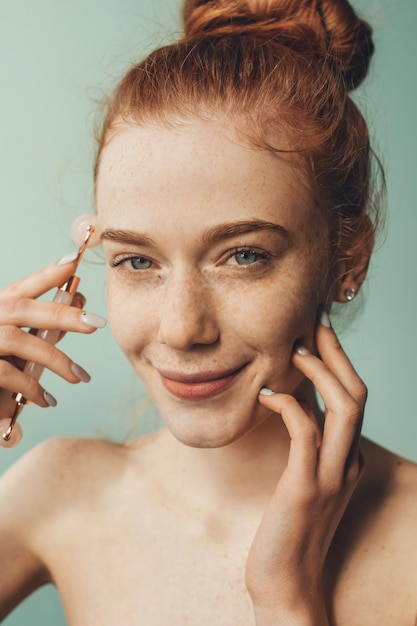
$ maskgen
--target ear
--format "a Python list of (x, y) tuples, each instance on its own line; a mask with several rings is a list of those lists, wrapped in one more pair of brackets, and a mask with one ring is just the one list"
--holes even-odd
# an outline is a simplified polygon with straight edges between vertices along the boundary
[(359, 291), (362, 284), (365, 280), (369, 263), (370, 255), (366, 256), (363, 255), (357, 262), (354, 268), (347, 270), (346, 267), (342, 277), (338, 282), (338, 285), (335, 290), (334, 297), (334, 301), (344, 303), (349, 302), (355, 298)]
[(351, 248), (347, 251), (340, 265), (339, 278), (333, 294), (334, 301), (344, 303), (349, 302), (354, 299), (366, 277), (370, 259), (374, 244), (373, 226), (370, 219), (366, 216), (367, 222), (364, 228), (360, 228), (361, 232), (352, 244)]

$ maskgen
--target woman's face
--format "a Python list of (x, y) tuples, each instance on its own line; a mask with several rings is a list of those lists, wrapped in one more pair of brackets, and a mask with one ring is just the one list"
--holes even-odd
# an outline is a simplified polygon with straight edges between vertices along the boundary
[(116, 340), (145, 384), (172, 433), (185, 444), (201, 447), (218, 447), (236, 440), (269, 416), (256, 400), (263, 385), (280, 392), (293, 393), (303, 378), (291, 363), (291, 354), (297, 341), (314, 349), (313, 334), (318, 307), (324, 298), (323, 276), (326, 265), (325, 222), (290, 158), (242, 145), (229, 121), (192, 121), (170, 127), (158, 126), (122, 126), (104, 150), (97, 183), (97, 204), (107, 262), (109, 319)]

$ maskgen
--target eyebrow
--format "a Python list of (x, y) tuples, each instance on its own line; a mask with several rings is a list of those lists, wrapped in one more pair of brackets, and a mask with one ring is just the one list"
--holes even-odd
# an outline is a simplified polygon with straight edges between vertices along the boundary
[(223, 224), (207, 229), (202, 236), (202, 242), (214, 241), (218, 241), (240, 235), (264, 230), (268, 230), (278, 234), (290, 240), (290, 232), (281, 225), (272, 222), (255, 219), (242, 221)]
[(106, 240), (137, 246), (146, 246), (155, 247), (157, 243), (148, 235), (129, 230), (105, 229), (101, 234), (100, 238), (102, 241)]
[[(201, 239), (203, 243), (220, 241), (226, 239), (245, 234), (264, 230), (271, 231), (278, 234), (288, 240), (291, 238), (289, 231), (281, 225), (267, 221), (254, 219), (242, 221), (222, 224), (209, 228), (202, 234)], [(156, 247), (156, 243), (154, 239), (145, 233), (140, 233), (129, 230), (105, 229), (101, 235), (101, 240), (107, 240), (137, 246), (143, 246)]]

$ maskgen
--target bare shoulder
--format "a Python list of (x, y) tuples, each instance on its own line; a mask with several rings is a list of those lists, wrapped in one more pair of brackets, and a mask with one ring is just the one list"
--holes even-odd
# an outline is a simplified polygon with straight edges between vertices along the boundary
[(80, 496), (93, 476), (97, 476), (100, 464), (105, 469), (108, 464), (106, 460), (117, 458), (116, 446), (105, 441), (68, 438), (59, 438), (46, 441), (32, 449), (0, 477), (0, 493), (2, 500), (8, 502), (7, 515), (13, 522), (14, 529), (19, 523), (26, 524), (30, 519), (30, 527), (34, 528), (42, 516), (46, 507), (49, 515), (58, 507), (62, 505), (69, 495), (73, 496), (77, 489)]
[(368, 552), (374, 550), (381, 554), (385, 552), (395, 556), (398, 565), (407, 569), (407, 562), (411, 566), (417, 583), (417, 573), (414, 566), (417, 550), (417, 465), (386, 449), (368, 440), (364, 439), (361, 447), (365, 462), (365, 472), (353, 498), (347, 514), (348, 523), (353, 524), (356, 537), (363, 537)]
[[(82, 535), (87, 521), (93, 519), (92, 528), (96, 528), (106, 514), (113, 508), (120, 486), (126, 485), (126, 477), (132, 473), (129, 468), (134, 465), (133, 457), (140, 466), (140, 445), (136, 445), (136, 454), (132, 455), (129, 446), (96, 439), (57, 438), (40, 444), (25, 455), (0, 477), (0, 498), (3, 504), (0, 511), (0, 535), (2, 539), (0, 554), (0, 620), (19, 602), (36, 588), (54, 579), (57, 561), (62, 561), (64, 570), (68, 569), (65, 565), (68, 561), (68, 550), (74, 550), (74, 545), (68, 541), (62, 542), (63, 537)], [(85, 546), (77, 546), (79, 554), (85, 553)]]
[[(141, 455), (141, 447), (146, 448), (147, 438), (137, 442), (133, 455), (131, 446), (98, 439), (87, 439), (63, 437), (46, 441), (35, 447), (25, 455), (0, 477), (0, 497), (3, 502), (7, 502), (7, 507), (3, 507), (0, 516), (0, 531), (3, 537), (5, 533), (23, 548), (36, 551), (40, 541), (70, 523), (76, 524), (75, 513), (81, 521), (86, 512), (93, 507), (97, 510), (104, 511), (109, 508), (110, 501), (118, 497), (132, 471), (132, 466), (139, 467), (136, 473), (140, 473)], [(141, 490), (138, 484), (137, 494)]]
[[(359, 491), (367, 500), (371, 499), (375, 505), (381, 506), (397, 518), (397, 524), (408, 523), (411, 519), (415, 525), (417, 510), (417, 464), (402, 457), (368, 440), (364, 440), (362, 448), (365, 460), (366, 469), (364, 479)], [(417, 535), (417, 524), (416, 526), (416, 537)], [(402, 515), (399, 515), (400, 510)]]
[[(417, 606), (417, 569), (415, 565), (417, 556), (417, 465), (363, 438), (361, 448), (365, 463), (365, 471), (339, 526), (329, 555), (328, 586), (341, 622), (351, 623), (406, 624), (416, 624)], [(355, 597), (355, 617), (360, 616), (357, 621), (353, 621), (351, 597)], [(370, 602), (370, 598), (378, 598), (378, 602)]]
[(398, 581), (405, 580), (414, 585), (417, 593), (417, 571), (415, 564), (417, 553), (417, 465), (364, 438), (361, 447), (365, 463), (364, 474), (353, 496), (340, 525), (337, 539), (339, 554), (360, 563), (368, 574), (373, 571), (372, 579), (377, 578), (376, 571), (381, 575), (388, 572), (395, 576)]
[(0, 490), (2, 494), (10, 493), (9, 503), (14, 503), (15, 512), (18, 507), (26, 508), (31, 505), (48, 501), (48, 510), (61, 506), (69, 499), (72, 505), (90, 495), (93, 489), (96, 495), (100, 493), (100, 489), (119, 484), (125, 473), (129, 471), (133, 457), (136, 464), (140, 463), (141, 455), (141, 448), (146, 448), (156, 435), (152, 435), (136, 441), (133, 455), (131, 444), (117, 443), (101, 439), (88, 439), (65, 437), (48, 440), (35, 447), (10, 468), (0, 479)]

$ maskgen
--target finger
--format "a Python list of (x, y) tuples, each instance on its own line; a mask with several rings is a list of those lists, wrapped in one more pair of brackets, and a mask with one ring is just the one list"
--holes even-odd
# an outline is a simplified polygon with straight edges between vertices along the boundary
[(351, 362), (344, 351), (338, 338), (331, 326), (330, 320), (326, 312), (323, 312), (316, 330), (316, 342), (317, 348), (322, 359), (342, 383), (345, 388), (356, 401), (362, 409), (361, 417), (358, 423), (351, 451), (351, 457), (355, 458), (359, 451), (360, 438), (363, 422), (363, 413), (367, 398), (367, 387), (357, 373)]
[(295, 395), (296, 399), (308, 417), (314, 425), (316, 429), (317, 445), (319, 448), (322, 442), (322, 430), (321, 426), (313, 409), (308, 401)]
[(322, 398), (326, 409), (326, 416), (323, 433), (323, 438), (320, 455), (320, 462), (324, 471), (340, 476), (340, 474), (345, 472), (346, 465), (354, 456), (357, 445), (358, 432), (361, 426), (363, 410), (356, 400), (351, 396), (337, 377), (333, 374), (325, 363), (304, 349), (293, 353), (293, 363), (307, 378), (311, 380)]
[(288, 469), (295, 477), (304, 482), (309, 481), (316, 476), (317, 464), (317, 452), (320, 442), (317, 433), (317, 426), (315, 418), (304, 410), (293, 396), (279, 393), (275, 394), (270, 391), (263, 389), (258, 397), (259, 402), (265, 407), (281, 415), (283, 421), (287, 429), (290, 440), (290, 452), (288, 462)]
[[(53, 345), (42, 339), (36, 336), (31, 335), (14, 326), (10, 327), (4, 326), (0, 328), (0, 356), (9, 356), (12, 350), (19, 363), (24, 362), (33, 362), (52, 371), (71, 383), (88, 382), (90, 378), (86, 371), (74, 362), (65, 354)], [(19, 386), (19, 382), (13, 382), (12, 371), (20, 371), (19, 367), (16, 367), (8, 358), (9, 366), (5, 366), (6, 376), (5, 381), (0, 377), (0, 387), (5, 387), (13, 392), (19, 392), (25, 394), (25, 389)], [(23, 373), (28, 374), (27, 369)]]
[[(84, 308), (87, 301), (85, 297), (82, 293), (78, 292), (76, 292), (73, 297), (71, 304), (71, 306), (77, 309), (81, 310)], [(61, 331), (59, 335), (57, 341), (57, 343), (61, 341), (67, 333), (65, 331)], [(35, 331), (35, 335), (36, 333), (38, 331)]]
[(73, 272), (77, 264), (77, 257), (74, 261), (61, 265), (57, 261), (34, 273), (22, 278), (6, 287), (0, 290), (0, 297), (4, 296), (15, 298), (22, 298), (22, 297), (34, 299), (47, 292), (55, 287), (61, 286), (66, 282)]
[(4, 406), (2, 402), (2, 418), (11, 416), (15, 407), (15, 402), (11, 395), (15, 393), (21, 393), (29, 401), (41, 407), (55, 406), (57, 402), (54, 397), (41, 386), (38, 381), (14, 367), (11, 363), (5, 360), (0, 360), (0, 377), (2, 389), (0, 397), (4, 398), (4, 395), (10, 391), (10, 397), (8, 394), (5, 405), (10, 412), (9, 415), (5, 415)]
[(317, 325), (316, 334), (316, 345), (321, 358), (342, 383), (345, 388), (363, 409), (367, 398), (367, 388), (357, 373), (351, 362), (344, 351), (338, 338), (331, 326), (328, 315), (324, 312), (321, 316), (320, 321)]
[(98, 328), (104, 327), (106, 323), (105, 319), (100, 316), (83, 311), (80, 315), (79, 308), (68, 305), (45, 301), (22, 298), (18, 299), (0, 299), (0, 325), (9, 325), (21, 327), (29, 327), (37, 329), (71, 331), (82, 333), (92, 333)]

